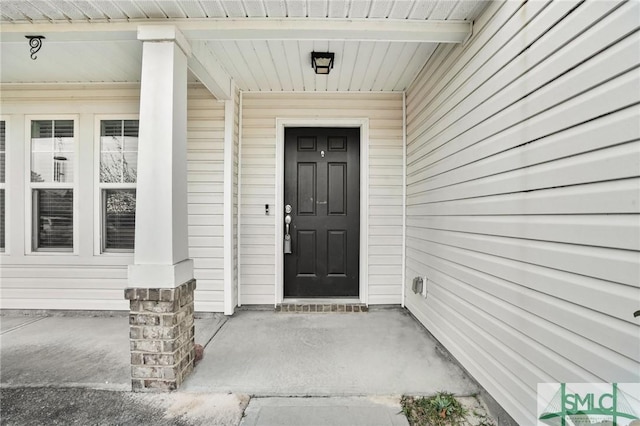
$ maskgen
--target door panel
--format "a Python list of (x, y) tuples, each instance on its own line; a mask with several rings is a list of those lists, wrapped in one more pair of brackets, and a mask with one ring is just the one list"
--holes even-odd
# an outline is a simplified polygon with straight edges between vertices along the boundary
[(344, 163), (329, 163), (328, 168), (328, 215), (346, 215), (347, 195), (347, 165)]
[(335, 128), (286, 128), (285, 133), (285, 204), (291, 204), (291, 254), (284, 254), (284, 297), (357, 297), (359, 289), (359, 222), (360, 210), (359, 129)]

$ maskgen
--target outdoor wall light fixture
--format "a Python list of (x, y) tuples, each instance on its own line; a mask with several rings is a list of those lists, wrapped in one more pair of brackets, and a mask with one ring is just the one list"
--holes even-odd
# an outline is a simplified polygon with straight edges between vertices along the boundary
[(42, 40), (46, 38), (45, 37), (40, 35), (34, 35), (36, 36), (29, 35), (25, 36), (26, 39), (27, 37), (30, 48), (30, 55), (32, 60), (36, 60), (37, 58), (36, 53), (41, 49), (42, 45)]
[(316, 74), (328, 74), (333, 67), (334, 59), (334, 53), (330, 52), (315, 52), (315, 51), (311, 53), (311, 58), (312, 66)]

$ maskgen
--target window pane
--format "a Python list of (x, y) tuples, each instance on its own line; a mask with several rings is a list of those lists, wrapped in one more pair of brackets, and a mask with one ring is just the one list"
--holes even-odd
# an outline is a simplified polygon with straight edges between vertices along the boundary
[(105, 250), (115, 249), (134, 250), (135, 222), (135, 190), (103, 190), (104, 206), (103, 216), (104, 224), (103, 246)]
[(0, 251), (5, 251), (5, 190), (0, 188)]
[(38, 138), (51, 138), (53, 135), (53, 122), (50, 120), (38, 120), (36, 121), (32, 121), (32, 128), (31, 137), (35, 139)]
[(137, 138), (138, 137), (139, 127), (139, 121), (137, 120), (124, 120), (124, 126), (123, 130), (124, 132), (124, 136)]
[(138, 131), (138, 120), (101, 120), (101, 126), (100, 149), (101, 150), (100, 181), (106, 183), (136, 183), (137, 165)]
[(33, 138), (32, 141), (32, 152), (51, 152), (53, 148), (52, 145), (52, 138)]
[(37, 120), (32, 122), (31, 129), (31, 182), (73, 182), (74, 158), (74, 120)]
[(122, 182), (122, 154), (118, 153), (101, 153), (100, 176), (100, 181), (110, 183), (118, 183)]
[(124, 151), (131, 152), (137, 152), (138, 148), (138, 137), (126, 136), (124, 138)]
[(54, 151), (57, 152), (63, 152), (74, 151), (74, 139), (71, 137), (66, 137), (64, 138), (60, 137), (56, 137), (54, 140)]
[(137, 175), (137, 153), (125, 153), (124, 156), (123, 169), (124, 167), (123, 174), (123, 178), (124, 182), (131, 183), (135, 183)]
[(55, 138), (73, 138), (74, 134), (74, 124), (73, 120), (54, 120), (54, 134)]
[(102, 136), (101, 139), (101, 152), (120, 152), (122, 148), (122, 138), (119, 136)]
[(73, 190), (69, 189), (39, 189), (34, 191), (34, 216), (35, 224), (34, 228), (35, 232), (35, 249), (66, 249), (71, 252), (73, 245)]
[(53, 163), (54, 171), (53, 182), (73, 182), (73, 152), (59, 152), (54, 154), (54, 158)]
[(32, 153), (31, 162), (31, 182), (51, 182), (53, 175), (53, 165), (52, 154), (48, 152), (46, 153), (39, 153)]
[(122, 120), (101, 120), (101, 136), (122, 136)]

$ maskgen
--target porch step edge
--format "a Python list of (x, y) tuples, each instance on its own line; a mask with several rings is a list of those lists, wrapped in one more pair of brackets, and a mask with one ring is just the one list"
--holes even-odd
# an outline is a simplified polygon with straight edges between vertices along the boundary
[(276, 312), (289, 313), (366, 313), (369, 309), (366, 304), (358, 303), (285, 303), (276, 305), (275, 310)]

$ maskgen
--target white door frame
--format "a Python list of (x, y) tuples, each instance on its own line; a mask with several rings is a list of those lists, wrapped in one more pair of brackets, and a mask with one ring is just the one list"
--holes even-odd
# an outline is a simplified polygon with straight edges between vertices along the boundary
[(368, 211), (369, 189), (369, 118), (276, 118), (276, 163), (275, 184), (276, 192), (275, 204), (273, 208), (276, 223), (275, 232), (275, 297), (274, 305), (282, 303), (284, 298), (284, 258), (283, 251), (284, 217), (284, 140), (286, 127), (334, 127), (360, 128), (360, 236), (359, 281), (359, 298), (361, 303), (368, 304)]

